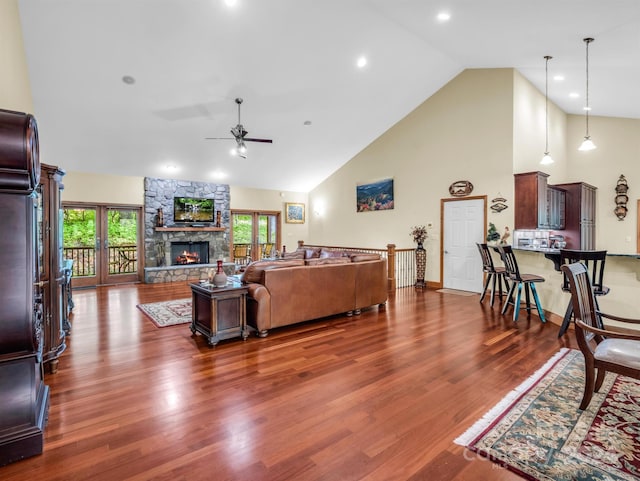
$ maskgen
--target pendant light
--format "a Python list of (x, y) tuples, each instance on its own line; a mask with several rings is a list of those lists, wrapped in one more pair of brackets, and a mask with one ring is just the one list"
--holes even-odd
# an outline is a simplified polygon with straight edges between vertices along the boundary
[(583, 141), (578, 150), (583, 151), (588, 151), (596, 149), (595, 145), (591, 139), (589, 133), (589, 113), (590, 109), (589, 102), (589, 44), (595, 40), (592, 38), (584, 38), (583, 40), (586, 45), (586, 103), (585, 107), (586, 117), (586, 134)]
[(555, 162), (549, 153), (548, 142), (548, 61), (553, 58), (548, 55), (544, 57), (545, 61), (545, 152), (540, 164), (545, 165), (549, 165)]

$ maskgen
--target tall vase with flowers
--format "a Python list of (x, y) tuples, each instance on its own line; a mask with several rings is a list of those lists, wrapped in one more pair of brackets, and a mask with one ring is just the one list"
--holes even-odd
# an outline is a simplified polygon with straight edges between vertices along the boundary
[(409, 234), (414, 238), (412, 239), (418, 244), (415, 250), (416, 268), (416, 279), (415, 288), (422, 289), (426, 286), (425, 280), (426, 264), (426, 251), (423, 246), (423, 244), (427, 237), (427, 231), (425, 225), (413, 226)]

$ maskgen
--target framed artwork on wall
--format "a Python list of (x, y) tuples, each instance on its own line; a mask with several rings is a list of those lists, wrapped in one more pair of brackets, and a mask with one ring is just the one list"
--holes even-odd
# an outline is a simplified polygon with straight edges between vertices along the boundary
[(393, 178), (389, 178), (378, 181), (365, 183), (358, 183), (356, 187), (357, 208), (357, 212), (362, 212), (394, 209), (394, 182)]
[(305, 207), (304, 203), (285, 203), (285, 223), (297, 223), (301, 224), (305, 222)]

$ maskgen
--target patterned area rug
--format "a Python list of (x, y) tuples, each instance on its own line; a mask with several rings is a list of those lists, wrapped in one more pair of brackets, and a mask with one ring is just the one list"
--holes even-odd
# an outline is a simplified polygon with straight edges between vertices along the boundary
[(563, 349), (541, 369), (459, 438), (454, 441), (530, 480), (586, 481), (599, 480), (640, 480), (640, 381), (608, 373), (599, 394), (595, 393), (589, 407), (584, 412), (578, 409), (583, 394), (584, 380), (583, 356), (579, 351)]
[(190, 298), (183, 299), (136, 305), (158, 327), (165, 327), (179, 324), (190, 323), (192, 319), (192, 302)]

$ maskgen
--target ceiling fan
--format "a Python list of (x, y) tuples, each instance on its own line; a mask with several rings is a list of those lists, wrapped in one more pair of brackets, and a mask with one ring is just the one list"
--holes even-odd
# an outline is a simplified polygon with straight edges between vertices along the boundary
[(234, 138), (204, 138), (208, 140), (231, 140), (235, 139), (237, 145), (235, 149), (233, 149), (233, 153), (241, 157), (246, 159), (246, 154), (247, 150), (245, 142), (253, 142), (272, 143), (272, 139), (262, 139), (245, 137), (249, 133), (244, 128), (241, 122), (241, 118), (240, 111), (243, 100), (242, 98), (236, 98), (235, 102), (238, 106), (238, 124), (230, 130)]

